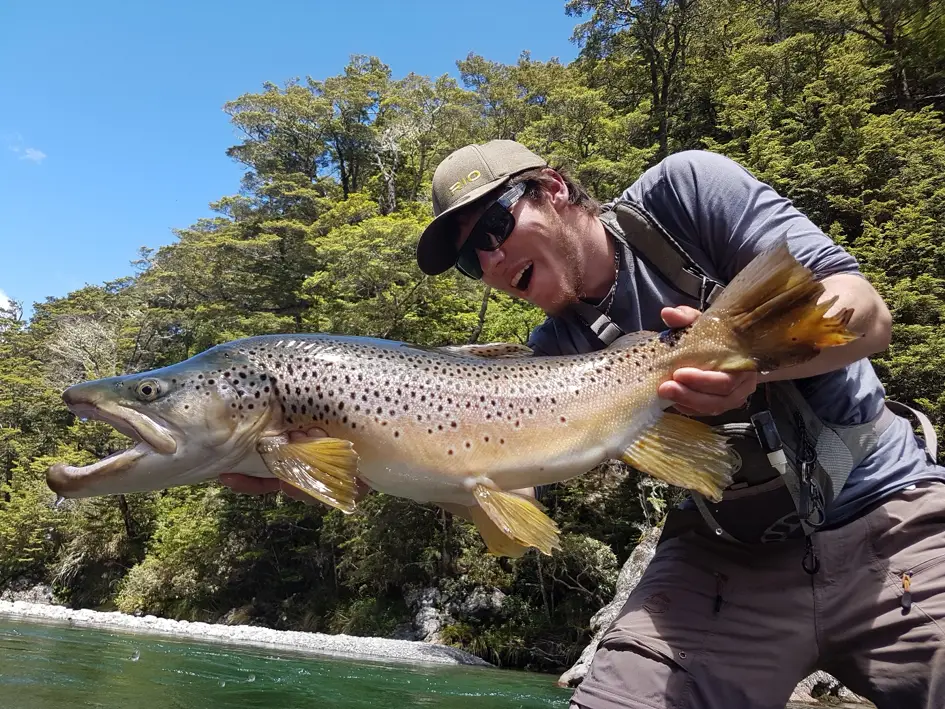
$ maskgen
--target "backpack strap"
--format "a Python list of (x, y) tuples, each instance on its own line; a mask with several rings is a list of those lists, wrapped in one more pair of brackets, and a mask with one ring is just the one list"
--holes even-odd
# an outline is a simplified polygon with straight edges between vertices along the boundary
[(907, 419), (911, 419), (919, 424), (923, 434), (924, 446), (931, 463), (936, 465), (937, 461), (937, 434), (931, 421), (924, 413), (907, 405), (900, 402), (887, 399), (885, 405), (895, 413)]
[(669, 283), (683, 293), (700, 302), (700, 309), (705, 310), (724, 288), (723, 284), (710, 277), (655, 218), (633, 202), (619, 201), (599, 217), (636, 252), (643, 258)]
[[(664, 280), (677, 290), (691, 298), (699, 301), (701, 310), (706, 310), (725, 286), (707, 274), (655, 218), (633, 202), (621, 200), (605, 207), (599, 218), (612, 233), (638, 255), (649, 263)], [(585, 301), (579, 301), (569, 308), (605, 347), (626, 333), (606, 315)]]

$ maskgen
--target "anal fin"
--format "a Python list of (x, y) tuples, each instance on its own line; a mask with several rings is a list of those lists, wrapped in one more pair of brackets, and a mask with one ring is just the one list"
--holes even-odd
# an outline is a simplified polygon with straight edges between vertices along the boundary
[(357, 477), (358, 456), (350, 441), (325, 437), (291, 444), (285, 436), (275, 436), (262, 439), (257, 445), (257, 449), (272, 474), (278, 478), (300, 489), (319, 500), (348, 514), (354, 512), (357, 496)]
[(649, 428), (644, 431), (624, 452), (622, 460), (640, 471), (670, 484), (696, 491), (715, 502), (721, 500), (723, 490), (730, 485), (735, 459), (725, 437), (715, 433), (707, 424), (675, 414), (664, 414)]
[(514, 558), (519, 558), (527, 552), (529, 548), (516, 542), (501, 531), (480, 506), (476, 505), (470, 507), (454, 503), (438, 503), (437, 505), (453, 515), (474, 523), (487, 548), (488, 552), (496, 556), (502, 556)]
[[(481, 510), (496, 527), (495, 531), (522, 547), (533, 547), (550, 556), (554, 548), (560, 549), (558, 526), (540, 508), (535, 501), (520, 494), (493, 489), (478, 483), (473, 492)], [(484, 534), (481, 525), (478, 530), (489, 545), (488, 533), (495, 541), (492, 528)], [(477, 514), (476, 508), (470, 508), (473, 514)], [(499, 548), (508, 548), (500, 544)]]

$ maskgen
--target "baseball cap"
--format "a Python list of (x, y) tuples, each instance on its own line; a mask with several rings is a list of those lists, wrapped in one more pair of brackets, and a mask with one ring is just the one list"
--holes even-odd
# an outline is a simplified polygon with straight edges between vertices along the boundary
[(433, 176), (432, 195), (434, 219), (423, 232), (417, 245), (417, 262), (421, 270), (428, 275), (436, 275), (444, 272), (454, 265), (457, 259), (457, 250), (454, 242), (455, 234), (448, 233), (451, 220), (447, 217), (508, 182), (511, 177), (525, 170), (547, 166), (547, 162), (518, 142), (510, 140), (493, 140), (486, 143), (469, 145), (454, 151), (439, 164)]

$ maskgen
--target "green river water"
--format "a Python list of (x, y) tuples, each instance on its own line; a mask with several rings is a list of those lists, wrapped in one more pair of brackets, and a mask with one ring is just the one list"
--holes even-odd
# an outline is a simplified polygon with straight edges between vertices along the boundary
[(445, 709), (566, 709), (572, 691), (555, 687), (555, 676), (476, 667), (438, 666), (344, 660), (289, 652), (185, 641), (149, 635), (71, 627), (67, 625), (14, 621), (0, 616), (0, 709), (75, 709), (91, 707), (102, 709), (343, 709), (434, 707)]
[(481, 668), (353, 661), (217, 644), (204, 644), (160, 637), (47, 624), (15, 622), (0, 617), (0, 709), (75, 709), (87, 707), (125, 709), (265, 709), (324, 708), (339, 709), (432, 707), (482, 709), (565, 709), (572, 691), (556, 688), (554, 676)]

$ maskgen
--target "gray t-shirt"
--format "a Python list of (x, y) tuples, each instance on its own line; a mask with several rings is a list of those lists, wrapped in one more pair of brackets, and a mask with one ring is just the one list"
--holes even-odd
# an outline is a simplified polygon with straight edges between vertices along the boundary
[[(792, 254), (819, 278), (839, 273), (860, 274), (855, 259), (828, 237), (786, 199), (735, 162), (719, 154), (703, 151), (687, 151), (671, 155), (644, 173), (619, 199), (629, 199), (642, 206), (665, 227), (707, 274), (725, 283), (785, 233)], [(856, 515), (859, 511), (898, 490), (922, 480), (945, 479), (945, 468), (931, 465), (906, 419), (898, 418), (882, 435), (876, 450), (854, 469), (828, 513), (827, 524), (833, 526)], [(821, 419), (836, 425), (852, 425), (871, 420), (882, 410), (885, 391), (868, 359), (863, 359), (839, 370), (794, 382)], [(626, 332), (665, 330), (659, 311), (665, 306), (688, 305), (698, 308), (700, 304), (677, 290), (618, 239), (622, 260), (615, 300), (608, 315)], [(532, 332), (529, 344), (538, 354), (565, 354), (591, 351), (601, 346), (589, 331), (564, 318), (549, 318)]]

